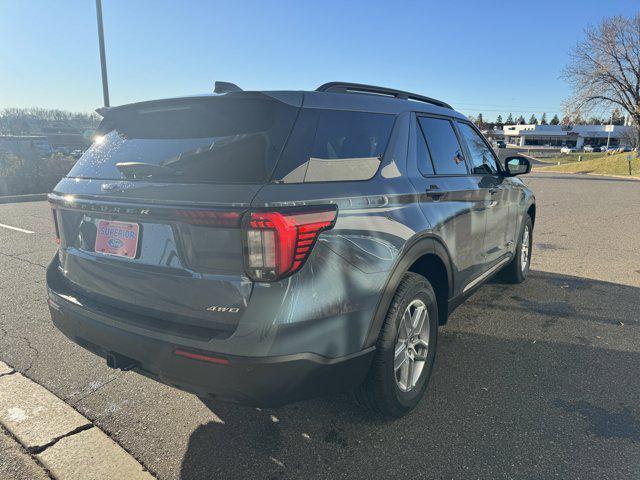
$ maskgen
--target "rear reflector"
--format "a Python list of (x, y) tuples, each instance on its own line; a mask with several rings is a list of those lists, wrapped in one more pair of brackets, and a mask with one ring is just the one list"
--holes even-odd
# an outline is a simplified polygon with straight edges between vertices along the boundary
[(320, 232), (333, 228), (337, 215), (337, 209), (335, 205), (315, 207), (285, 211), (253, 211), (245, 215), (244, 222), (246, 249), (245, 259), (247, 274), (256, 281), (276, 281), (292, 274), (300, 269), (309, 256)]
[(182, 350), (176, 349), (174, 352), (175, 355), (190, 359), (198, 360), (216, 364), (226, 365), (230, 365), (230, 361), (228, 359), (215, 357), (210, 356)]
[(60, 245), (60, 234), (57, 215), (57, 211), (55, 208), (51, 208), (52, 218), (54, 226), (55, 232), (55, 242)]

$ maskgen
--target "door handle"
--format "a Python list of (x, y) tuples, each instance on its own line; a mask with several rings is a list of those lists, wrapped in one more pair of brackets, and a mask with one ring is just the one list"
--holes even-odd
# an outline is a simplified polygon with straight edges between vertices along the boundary
[(434, 200), (439, 200), (444, 194), (444, 192), (436, 185), (432, 184), (426, 189), (426, 193), (428, 197), (432, 198)]

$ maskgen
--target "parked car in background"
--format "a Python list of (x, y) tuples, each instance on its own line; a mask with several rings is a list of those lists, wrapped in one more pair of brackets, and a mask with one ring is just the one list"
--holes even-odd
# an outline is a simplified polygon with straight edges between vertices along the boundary
[(577, 150), (575, 147), (571, 147), (565, 146), (560, 149), (560, 152), (564, 154), (568, 154), (577, 152)]
[(619, 146), (615, 147), (609, 147), (607, 150), (607, 154), (609, 155), (623, 153), (630, 152), (634, 150), (630, 147), (628, 146)]
[(506, 143), (503, 141), (500, 140), (496, 141), (496, 143), (497, 148), (503, 149), (501, 148), (506, 148)]
[(335, 391), (355, 389), (360, 403), (389, 418), (412, 411), (425, 393), (435, 357), (439, 326), (445, 324), (451, 311), (499, 271), (506, 282), (521, 283), (529, 274), (536, 209), (534, 195), (517, 176), (531, 171), (529, 159), (515, 155), (501, 162), (475, 125), (444, 102), (416, 94), (380, 87), (334, 82), (312, 91), (243, 91), (233, 84), (218, 84), (214, 95), (152, 101), (101, 109), (100, 137), (49, 195), (59, 249), (47, 270), (48, 299), (53, 323), (74, 342), (106, 359), (110, 367), (131, 370), (204, 397), (257, 406), (275, 406)]
[(601, 148), (602, 147), (598, 146), (587, 145), (583, 147), (583, 151), (587, 153), (601, 152)]
[(75, 159), (79, 159), (82, 155), (84, 152), (84, 150), (80, 149), (76, 149), (72, 151), (71, 151), (70, 155)]

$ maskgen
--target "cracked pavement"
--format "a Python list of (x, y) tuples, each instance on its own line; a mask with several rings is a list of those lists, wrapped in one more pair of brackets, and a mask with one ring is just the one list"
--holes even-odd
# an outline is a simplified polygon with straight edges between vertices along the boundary
[(364, 414), (347, 394), (303, 402), (274, 410), (256, 410), (212, 401), (206, 405), (193, 396), (132, 373), (109, 370), (103, 361), (72, 343), (51, 325), (47, 306), (44, 269), (56, 249), (47, 202), (0, 205), (0, 222), (36, 232), (31, 235), (0, 228), (0, 358), (65, 400), (112, 437), (161, 479), (232, 478), (394, 478), (400, 470), (418, 478), (601, 479), (640, 479), (640, 293), (640, 182), (582, 176), (535, 174), (523, 178), (533, 189), (539, 202), (531, 277), (518, 287), (491, 281), (456, 311), (440, 333), (437, 358), (429, 391), (415, 413), (395, 422), (381, 422)]

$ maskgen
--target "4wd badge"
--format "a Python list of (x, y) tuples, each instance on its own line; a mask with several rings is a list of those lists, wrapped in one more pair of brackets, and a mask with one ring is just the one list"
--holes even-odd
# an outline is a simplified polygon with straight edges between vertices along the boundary
[(206, 310), (211, 312), (230, 313), (237, 313), (241, 310), (240, 309), (236, 307), (229, 307), (215, 306), (211, 306), (207, 308), (206, 309)]

